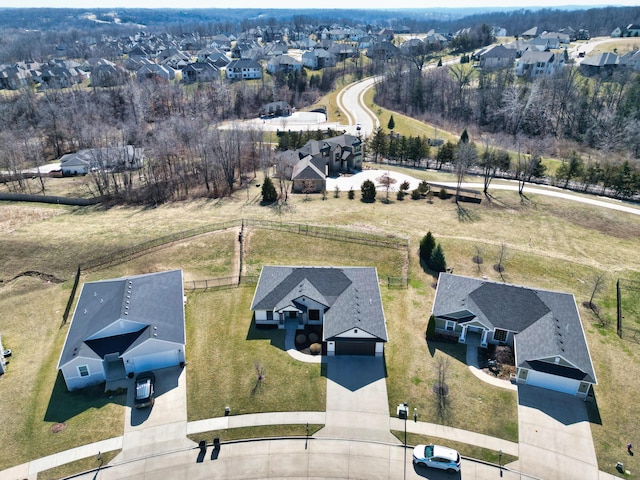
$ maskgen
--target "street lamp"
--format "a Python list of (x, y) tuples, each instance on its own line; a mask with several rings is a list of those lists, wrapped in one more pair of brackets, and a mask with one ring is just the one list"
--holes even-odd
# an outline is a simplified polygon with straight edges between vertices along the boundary
[(502, 455), (502, 450), (500, 449), (498, 453), (499, 453), (499, 462), (500, 476), (501, 478), (503, 474), (502, 469), (502, 465), (501, 461)]

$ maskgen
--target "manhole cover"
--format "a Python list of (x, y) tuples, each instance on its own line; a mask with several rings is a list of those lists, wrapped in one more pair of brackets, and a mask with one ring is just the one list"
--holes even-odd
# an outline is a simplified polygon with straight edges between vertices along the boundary
[(66, 423), (57, 423), (51, 426), (51, 432), (53, 433), (57, 433), (62, 431), (66, 429)]

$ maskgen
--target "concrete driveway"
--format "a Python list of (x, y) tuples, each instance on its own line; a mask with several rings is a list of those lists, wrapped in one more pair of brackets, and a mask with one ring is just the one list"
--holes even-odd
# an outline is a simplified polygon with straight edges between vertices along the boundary
[(386, 371), (383, 358), (364, 356), (336, 356), (327, 358), (326, 367), (327, 385), (326, 423), (324, 428), (315, 434), (317, 436), (324, 437), (397, 443), (399, 441), (389, 432), (390, 418), (386, 385)]
[(177, 366), (154, 371), (156, 377), (155, 390), (155, 403), (152, 408), (138, 409), (133, 408), (134, 392), (133, 379), (131, 386), (128, 390), (122, 451), (116, 460), (120, 461), (131, 458), (136, 458), (154, 453), (171, 451), (196, 445), (186, 438), (187, 413), (186, 398), (186, 370)]
[(585, 402), (569, 395), (531, 386), (519, 385), (518, 392), (519, 449), (520, 455), (515, 468), (530, 475), (544, 479), (583, 480), (598, 479), (599, 475), (595, 451)]

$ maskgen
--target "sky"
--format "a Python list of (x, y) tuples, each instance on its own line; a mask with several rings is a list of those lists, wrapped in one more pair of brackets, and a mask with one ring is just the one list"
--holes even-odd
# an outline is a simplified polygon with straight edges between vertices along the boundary
[[(136, 8), (177, 8), (181, 9), (194, 8), (300, 8), (300, 0), (273, 0), (269, 2), (262, 0), (235, 0), (231, 2), (216, 0), (117, 0), (0, 0), (0, 7), (19, 7), (23, 8), (36, 7), (59, 8), (113, 8), (117, 7)], [(322, 4), (323, 8), (346, 8), (353, 9), (386, 8), (435, 8), (442, 7), (446, 8), (489, 7), (514, 7), (514, 0), (449, 0), (445, 2), (418, 0), (400, 0), (390, 3), (379, 0), (351, 0), (347, 2), (343, 0), (324, 0)], [(520, 0), (518, 7), (523, 8), (530, 6), (540, 7), (583, 6), (605, 6), (606, 2), (602, 0), (540, 0), (534, 1)], [(611, 6), (638, 6), (639, 0), (616, 0)]]

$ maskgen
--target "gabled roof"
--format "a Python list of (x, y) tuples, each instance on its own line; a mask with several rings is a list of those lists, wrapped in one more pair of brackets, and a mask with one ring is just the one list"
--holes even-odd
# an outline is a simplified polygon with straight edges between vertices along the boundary
[(526, 50), (522, 55), (518, 61), (518, 63), (527, 64), (544, 63), (548, 63), (554, 61), (554, 53), (550, 52), (544, 52), (532, 50)]
[(170, 271), (84, 283), (59, 361), (58, 368), (78, 356), (101, 358), (110, 353), (121, 353), (151, 338), (185, 344), (185, 338), (182, 270)]
[(582, 60), (581, 65), (596, 67), (603, 67), (608, 66), (617, 65), (619, 61), (619, 57), (615, 53), (607, 52), (604, 52), (588, 57)]
[(308, 155), (296, 162), (291, 175), (292, 180), (324, 180), (326, 177), (325, 171), (326, 159), (315, 157)]
[[(456, 321), (462, 324), (469, 322), (479, 322), (489, 329), (497, 328), (514, 332), (516, 365), (530, 368), (544, 364), (544, 368), (553, 370), (556, 374), (572, 378), (579, 377), (591, 383), (596, 383), (596, 378), (575, 300), (571, 294), (498, 283), (485, 280), (442, 273), (439, 277), (437, 290), (433, 308), (434, 316)], [(564, 366), (554, 363), (556, 357), (563, 360), (573, 367)], [(554, 367), (547, 367), (550, 358)]]
[(327, 306), (324, 315), (323, 340), (330, 340), (341, 334), (357, 328), (383, 341), (387, 341), (386, 322), (383, 311), (376, 269), (372, 267), (304, 267), (282, 266), (264, 266), (261, 273), (251, 306), (251, 310), (269, 310), (276, 311), (288, 305), (294, 305), (300, 298), (305, 297)]

